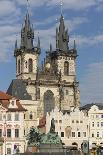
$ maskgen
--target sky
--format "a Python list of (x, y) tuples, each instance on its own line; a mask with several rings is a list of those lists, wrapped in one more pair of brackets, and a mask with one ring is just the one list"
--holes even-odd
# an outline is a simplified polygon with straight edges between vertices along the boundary
[[(65, 24), (68, 29), (70, 39), (69, 46), (71, 49), (73, 46), (73, 41), (75, 38), (78, 53), (77, 64), (76, 63), (77, 73), (77, 80), (79, 81), (80, 87), (81, 104), (83, 105), (89, 103), (103, 103), (103, 0), (63, 0), (63, 13)], [(15, 59), (13, 55), (15, 42), (16, 38), (20, 43), (20, 33), (22, 25), (24, 22), (25, 16), (27, 9), (27, 4), (26, 0), (0, 0), (0, 91), (6, 91), (11, 81), (16, 78), (15, 75), (16, 72), (15, 67)], [(29, 9), (31, 21), (34, 27), (35, 37), (34, 43), (36, 46), (36, 42), (38, 35), (40, 36), (41, 46), (41, 59), (44, 57), (45, 53), (49, 48), (49, 44), (52, 43), (54, 50), (55, 48), (55, 32), (57, 25), (58, 27), (61, 11), (60, 2), (62, 1), (58, 0), (29, 0)]]

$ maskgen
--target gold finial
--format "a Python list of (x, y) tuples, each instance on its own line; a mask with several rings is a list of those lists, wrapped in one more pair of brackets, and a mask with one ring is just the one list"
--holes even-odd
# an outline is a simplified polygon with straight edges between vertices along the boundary
[(61, 9), (61, 16), (63, 12), (63, 0), (61, 0), (61, 5), (60, 3)]

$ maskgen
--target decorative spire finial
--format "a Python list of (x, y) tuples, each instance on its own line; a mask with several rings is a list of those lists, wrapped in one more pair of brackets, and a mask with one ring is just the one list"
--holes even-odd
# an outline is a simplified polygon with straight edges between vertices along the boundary
[(29, 12), (29, 0), (27, 0), (27, 12)]
[(61, 9), (61, 16), (63, 13), (63, 0), (61, 0), (61, 5), (60, 3)]

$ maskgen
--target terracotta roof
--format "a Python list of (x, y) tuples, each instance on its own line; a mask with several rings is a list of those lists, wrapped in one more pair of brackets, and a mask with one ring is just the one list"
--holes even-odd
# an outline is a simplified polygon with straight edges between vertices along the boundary
[(12, 96), (7, 94), (4, 92), (0, 91), (0, 100), (3, 100), (1, 99), (6, 100), (14, 98)]
[(46, 116), (43, 116), (39, 121), (38, 129), (39, 128), (45, 127), (46, 123)]
[(9, 111), (11, 112), (20, 111), (26, 111), (25, 107), (24, 109), (23, 107), (20, 103), (18, 99), (15, 98), (16, 99), (16, 104), (17, 108), (8, 108), (10, 103), (10, 100), (13, 99), (14, 99), (14, 98), (14, 97), (9, 95), (5, 93), (0, 91), (0, 102), (4, 108), (5, 108)]

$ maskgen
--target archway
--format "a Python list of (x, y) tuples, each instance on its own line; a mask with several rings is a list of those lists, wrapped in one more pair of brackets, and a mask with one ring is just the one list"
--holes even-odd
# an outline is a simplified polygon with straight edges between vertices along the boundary
[(52, 111), (50, 110), (54, 109), (55, 105), (55, 100), (53, 92), (51, 90), (47, 90), (44, 94), (44, 114), (47, 114), (45, 113)]

